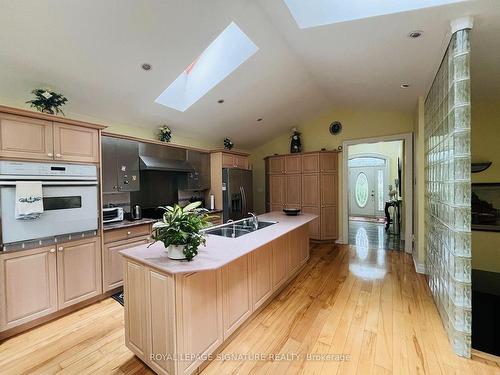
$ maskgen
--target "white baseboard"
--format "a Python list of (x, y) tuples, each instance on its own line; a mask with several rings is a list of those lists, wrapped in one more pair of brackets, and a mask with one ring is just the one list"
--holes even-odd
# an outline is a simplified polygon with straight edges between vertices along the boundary
[(424, 263), (418, 263), (413, 256), (412, 257), (414, 264), (416, 272), (420, 274), (427, 274), (426, 272), (426, 268)]

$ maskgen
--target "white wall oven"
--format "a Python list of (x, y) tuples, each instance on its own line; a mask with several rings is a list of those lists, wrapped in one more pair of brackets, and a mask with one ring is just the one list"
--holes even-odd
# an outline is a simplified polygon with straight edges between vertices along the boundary
[[(14, 245), (30, 246), (34, 243), (40, 245), (44, 245), (48, 242), (58, 241), (57, 236), (65, 236), (73, 234), (75, 239), (79, 236), (84, 236), (86, 232), (96, 231), (98, 227), (99, 216), (97, 167), (90, 165), (66, 164), (55, 164), (28, 162), (0, 161), (0, 199), (1, 235), (2, 251)], [(43, 212), (33, 220), (22, 220), (16, 219), (16, 186), (19, 181), (40, 181), (42, 186)]]

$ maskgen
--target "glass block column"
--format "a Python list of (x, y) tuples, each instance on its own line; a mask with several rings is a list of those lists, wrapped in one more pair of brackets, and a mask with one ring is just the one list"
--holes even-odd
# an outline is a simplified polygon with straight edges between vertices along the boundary
[(470, 156), (470, 30), (459, 30), (453, 35), (443, 60), (425, 102), (425, 174), (426, 178), (425, 209), (426, 264), (429, 285), (454, 351), (461, 356), (470, 357), (471, 343), (471, 199)]

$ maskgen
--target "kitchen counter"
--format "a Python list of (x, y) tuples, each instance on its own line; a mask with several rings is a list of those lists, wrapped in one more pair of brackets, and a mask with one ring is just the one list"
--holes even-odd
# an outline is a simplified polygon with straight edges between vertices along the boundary
[(125, 220), (117, 222), (104, 223), (103, 226), (103, 230), (105, 231), (130, 227), (136, 226), (144, 224), (148, 224), (153, 223), (157, 221), (156, 219), (144, 218), (137, 220)]
[(217, 269), (251, 252), (285, 234), (315, 219), (318, 216), (311, 214), (300, 214), (297, 216), (287, 216), (283, 213), (279, 212), (271, 212), (259, 216), (259, 221), (277, 221), (278, 223), (237, 238), (230, 238), (208, 234), (205, 247), (198, 248), (198, 254), (191, 262), (185, 261), (172, 260), (167, 257), (163, 243), (158, 242), (151, 246), (145, 245), (132, 248), (121, 251), (121, 254), (131, 259), (171, 274), (186, 273)]

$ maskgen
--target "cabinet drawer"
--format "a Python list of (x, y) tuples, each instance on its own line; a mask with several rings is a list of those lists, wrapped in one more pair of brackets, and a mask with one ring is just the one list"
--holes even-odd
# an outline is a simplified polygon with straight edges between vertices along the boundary
[(140, 224), (140, 225), (118, 229), (109, 230), (104, 232), (104, 243), (119, 241), (140, 236), (146, 236), (150, 235), (150, 224)]

